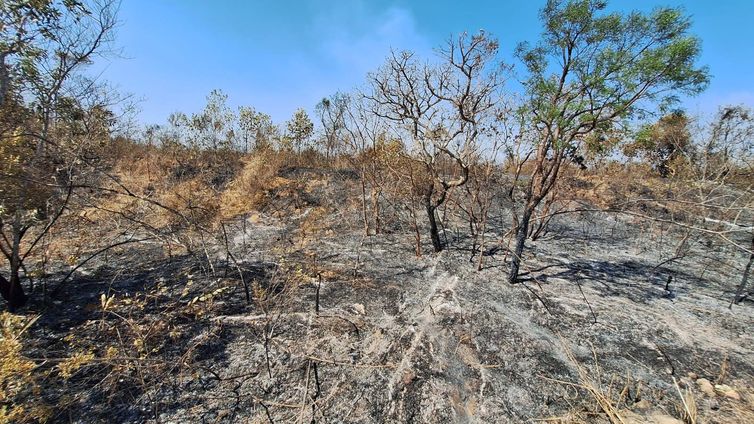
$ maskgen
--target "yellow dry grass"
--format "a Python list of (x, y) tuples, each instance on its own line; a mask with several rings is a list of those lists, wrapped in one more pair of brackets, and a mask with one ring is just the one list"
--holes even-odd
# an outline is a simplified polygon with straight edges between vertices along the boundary
[(267, 200), (270, 191), (291, 184), (290, 180), (277, 176), (281, 166), (280, 158), (274, 153), (263, 153), (251, 157), (244, 160), (242, 169), (236, 177), (220, 195), (219, 200), (221, 218), (226, 219), (241, 215), (260, 208), (264, 205)]

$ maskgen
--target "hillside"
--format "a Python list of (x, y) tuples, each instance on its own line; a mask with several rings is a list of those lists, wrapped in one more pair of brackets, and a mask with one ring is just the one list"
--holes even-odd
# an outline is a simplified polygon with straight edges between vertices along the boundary
[(751, 81), (738, 75), (751, 63), (746, 1), (723, 10), (704, 1), (679, 7), (598, 0), (550, 0), (533, 2), (298, 1), (293, 4), (261, 2), (168, 2), (104, 0), (0, 0), (0, 423), (548, 423), (663, 424), (754, 423), (754, 114)]
[[(448, 218), (447, 251), (416, 257), (411, 229), (396, 227), (381, 235), (364, 236), (356, 225), (359, 212), (346, 201), (358, 192), (357, 180), (349, 172), (282, 168), (263, 210), (229, 220), (206, 248), (216, 267), (203, 270), (189, 254), (168, 255), (155, 244), (124, 245), (93, 259), (60, 288), (50, 279), (51, 303), (30, 306), (43, 314), (23, 340), (32, 358), (50, 358), (49, 366), (65, 368), (52, 357), (73, 357), (72, 376), (40, 391), (57, 420), (139, 422), (284, 422), (291, 421), (368, 422), (519, 422), (542, 419), (565, 422), (601, 422), (617, 416), (629, 423), (684, 417), (680, 390), (704, 422), (744, 422), (754, 417), (752, 302), (746, 301), (728, 310), (737, 270), (744, 260), (724, 245), (703, 237), (688, 239), (682, 257), (677, 257), (682, 234), (675, 227), (649, 224), (634, 218), (603, 213), (562, 214), (552, 222), (549, 234), (531, 244), (520, 284), (505, 283), (506, 257), (502, 250), (489, 250), (481, 272), (470, 258), (470, 239), (457, 229), (465, 223)], [(505, 209), (496, 209), (490, 222), (507, 222)], [(723, 384), (716, 390), (703, 381)]]

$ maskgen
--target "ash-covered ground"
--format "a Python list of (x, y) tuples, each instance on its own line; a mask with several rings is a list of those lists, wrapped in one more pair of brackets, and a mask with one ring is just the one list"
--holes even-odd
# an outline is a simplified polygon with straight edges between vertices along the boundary
[[(95, 307), (104, 292), (125, 300), (142, 292), (155, 293), (132, 318), (146, 331), (166, 321), (164, 332), (143, 338), (151, 349), (144, 359), (167, 362), (156, 378), (138, 366), (126, 372), (118, 393), (103, 393), (102, 385), (90, 384), (61, 422), (320, 422), (324, 423), (565, 422), (683, 422), (685, 401), (693, 400), (698, 422), (754, 422), (754, 304), (749, 300), (728, 308), (747, 258), (718, 240), (616, 215), (576, 213), (557, 216), (546, 236), (528, 244), (521, 283), (508, 285), (505, 249), (489, 249), (481, 272), (460, 226), (449, 220), (444, 235), (447, 251), (415, 257), (411, 228), (397, 226), (380, 235), (362, 236), (356, 211), (297, 198), (295, 210), (284, 213), (272, 208), (233, 221), (208, 253), (219, 264), (213, 272), (197, 268), (189, 257), (162, 258), (150, 245), (121, 251), (115, 258), (91, 266), (91, 272), (71, 282), (59, 292), (66, 302), (55, 302), (33, 333), (38, 339), (52, 339), (76, 327), (100, 328), (123, 321)], [(496, 247), (509, 221), (502, 212), (490, 226), (487, 248)]]

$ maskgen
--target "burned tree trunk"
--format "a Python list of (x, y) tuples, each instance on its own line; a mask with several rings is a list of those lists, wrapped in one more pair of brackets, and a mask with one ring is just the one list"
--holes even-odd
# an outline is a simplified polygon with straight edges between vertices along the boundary
[(425, 206), (428, 217), (430, 228), (430, 235), (433, 247), (434, 252), (440, 252), (443, 248), (439, 234), (439, 231), (437, 223), (436, 210), (436, 206), (432, 205), (431, 199), (425, 199)]
[(17, 272), (12, 274), (10, 281), (1, 275), (0, 276), (0, 294), (8, 302), (8, 310), (12, 312), (26, 304), (28, 298), (24, 292), (22, 285), (20, 283), (20, 279)]
[(529, 231), (529, 226), (531, 218), (533, 212), (533, 208), (527, 205), (527, 208), (525, 209), (521, 220), (516, 227), (515, 232), (515, 237), (516, 243), (511, 260), (511, 266), (508, 277), (508, 282), (512, 284), (517, 283), (520, 268), (521, 260), (525, 246), (525, 242)]
[(752, 235), (752, 240), (751, 245), (752, 253), (750, 253), (749, 259), (745, 268), (743, 274), (741, 282), (738, 287), (729, 307), (730, 309), (733, 304), (738, 304), (742, 300), (743, 296), (742, 296), (748, 282), (749, 277), (751, 272), (752, 265), (754, 264), (754, 235)]

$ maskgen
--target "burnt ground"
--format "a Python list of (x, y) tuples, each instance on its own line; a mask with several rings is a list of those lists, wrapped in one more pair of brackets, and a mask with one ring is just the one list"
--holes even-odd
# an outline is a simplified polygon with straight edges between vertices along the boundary
[[(550, 233), (528, 246), (522, 283), (506, 284), (506, 257), (502, 249), (487, 258), (482, 272), (470, 258), (470, 241), (448, 221), (446, 252), (415, 257), (410, 228), (396, 226), (387, 234), (365, 237), (351, 224), (359, 220), (346, 206), (326, 208), (309, 202), (285, 214), (274, 208), (235, 220), (227, 229), (234, 262), (229, 259), (220, 238), (208, 252), (218, 263), (213, 273), (190, 256), (165, 257), (156, 246), (142, 245), (120, 251), (106, 260), (93, 261), (89, 270), (61, 288), (52, 303), (31, 305), (44, 314), (31, 331), (33, 353), (47, 357), (72, 351), (76, 344), (62, 338), (67, 332), (86, 329), (103, 333), (99, 346), (90, 347), (101, 357), (109, 342), (118, 348), (110, 363), (84, 366), (68, 387), (81, 380), (81, 391), (51, 420), (61, 422), (416, 422), (609, 422), (593, 393), (603, 394), (627, 422), (663, 422), (682, 417), (679, 389), (691, 391), (701, 422), (744, 422), (754, 419), (754, 302), (728, 307), (746, 259), (717, 240), (696, 236), (685, 238), (672, 230), (608, 215), (562, 215), (553, 222)], [(729, 385), (704, 393), (697, 377)], [(501, 228), (490, 228), (489, 240), (498, 239), (507, 220), (500, 217)], [(116, 295), (112, 306), (103, 309), (100, 295)], [(55, 402), (63, 395), (50, 392), (43, 394)], [(244, 281), (252, 301), (245, 303)], [(304, 221), (316, 227), (304, 231)]]

